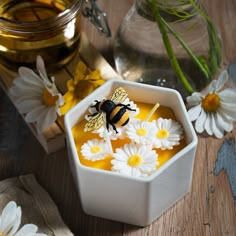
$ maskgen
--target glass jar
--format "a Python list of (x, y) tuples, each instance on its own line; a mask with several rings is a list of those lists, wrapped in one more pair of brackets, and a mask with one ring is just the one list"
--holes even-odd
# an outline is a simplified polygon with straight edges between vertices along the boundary
[(119, 74), (126, 80), (173, 88), (177, 90), (185, 97), (195, 91), (200, 91), (209, 83), (216, 73), (220, 63), (221, 57), (221, 45), (218, 33), (216, 32), (215, 28), (206, 12), (202, 7), (197, 0), (137, 0), (122, 22), (115, 37), (114, 46), (114, 56), (116, 68)]
[(20, 66), (26, 66), (30, 68), (34, 68), (37, 55), (41, 55), (48, 67), (51, 69), (57, 68), (68, 63), (75, 53), (80, 39), (80, 19), (83, 0), (0, 0), (0, 63), (9, 68), (16, 70)]

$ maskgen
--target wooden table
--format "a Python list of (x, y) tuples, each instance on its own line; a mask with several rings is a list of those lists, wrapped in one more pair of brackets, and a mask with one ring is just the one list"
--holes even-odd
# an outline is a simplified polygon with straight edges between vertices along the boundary
[[(83, 236), (90, 235), (112, 236), (113, 235), (119, 236), (123, 235), (128, 236), (186, 235), (190, 236), (215, 235), (213, 236), (228, 235), (232, 236), (236, 234), (236, 206), (235, 185), (236, 171), (236, 163), (232, 161), (236, 159), (236, 155), (233, 151), (231, 157), (229, 155), (229, 148), (223, 157), (225, 162), (221, 161), (216, 162), (219, 149), (224, 142), (234, 150), (236, 131), (235, 125), (233, 132), (229, 133), (222, 139), (217, 139), (213, 137), (206, 137), (199, 135), (199, 142), (195, 161), (192, 186), (190, 191), (183, 199), (179, 201), (148, 227), (143, 228), (85, 215), (81, 209), (79, 198), (76, 192), (68, 161), (67, 150), (65, 149), (49, 155), (45, 154), (43, 149), (25, 125), (4, 94), (0, 91), (0, 110), (1, 114), (6, 113), (6, 119), (0, 119), (0, 125), (1, 131), (8, 125), (11, 132), (3, 135), (5, 143), (0, 143), (0, 180), (19, 175), (30, 173), (34, 173), (40, 183), (50, 194), (57, 205), (64, 220), (74, 234)], [(231, 63), (236, 55), (236, 0), (204, 0), (203, 3), (219, 29), (222, 37), (223, 49), (223, 65), (227, 65)], [(122, 0), (118, 1), (104, 0), (99, 0), (98, 2), (108, 15), (111, 28), (114, 35), (121, 20), (134, 2), (134, 0)], [(108, 61), (113, 65), (112, 50), (112, 42), (114, 38), (106, 39), (98, 33), (94, 27), (87, 21), (83, 19), (83, 28), (90, 40)], [(226, 169), (230, 163), (229, 157), (231, 158), (231, 173), (223, 171), (217, 172), (215, 168), (222, 169), (218, 164), (223, 163)], [(9, 127), (7, 120), (13, 121)], [(230, 141), (224, 141), (230, 138)]]

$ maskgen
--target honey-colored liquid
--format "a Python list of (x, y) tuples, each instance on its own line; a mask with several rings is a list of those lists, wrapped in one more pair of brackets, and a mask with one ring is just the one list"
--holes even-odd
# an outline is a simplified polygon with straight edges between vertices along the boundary
[[(75, 143), (79, 158), (81, 164), (88, 167), (111, 171), (111, 161), (114, 157), (108, 156), (102, 160), (95, 161), (91, 161), (84, 158), (81, 152), (81, 146), (89, 140), (94, 139), (102, 139), (96, 134), (91, 132), (85, 133), (84, 131), (84, 127), (87, 121), (84, 119), (75, 125), (72, 129), (72, 131)], [(155, 149), (158, 155), (158, 164), (156, 168), (159, 168), (169, 160), (178, 152), (186, 146), (186, 142), (185, 139), (181, 139), (179, 145), (173, 147), (173, 149), (167, 150)], [(161, 117), (167, 119), (171, 119), (176, 120), (173, 110), (169, 108), (164, 106), (160, 106), (155, 112), (152, 116), (149, 121), (155, 120)], [(145, 120), (148, 115), (153, 107), (153, 104), (150, 104), (137, 102), (136, 105), (140, 108), (140, 113), (135, 117), (141, 120)], [(121, 147), (127, 143), (130, 143), (130, 139), (126, 138), (124, 139), (112, 140), (112, 145), (114, 152), (116, 148)]]
[[(49, 69), (57, 68), (69, 62), (70, 60), (76, 52), (80, 37), (80, 14), (78, 13), (76, 17), (65, 22), (61, 22), (55, 18), (61, 13), (66, 10), (68, 11), (67, 15), (70, 15), (69, 8), (73, 0), (18, 0), (8, 0), (4, 1), (0, 1), (0, 63), (7, 67), (15, 70), (20, 66), (35, 67), (35, 62), (37, 55), (41, 55)], [(30, 23), (37, 23), (37, 27), (30, 27)], [(14, 22), (9, 27), (7, 21)], [(21, 24), (28, 25), (25, 29)], [(45, 25), (45, 20), (50, 20), (46, 23)]]

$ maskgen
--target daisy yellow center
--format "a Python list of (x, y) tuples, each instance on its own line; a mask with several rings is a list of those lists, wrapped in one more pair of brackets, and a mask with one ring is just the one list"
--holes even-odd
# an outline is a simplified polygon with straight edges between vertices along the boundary
[(54, 96), (46, 89), (44, 89), (43, 94), (43, 101), (45, 105), (49, 107), (55, 105), (58, 99), (58, 98), (57, 94), (56, 96)]
[(147, 134), (147, 130), (144, 128), (140, 128), (136, 130), (136, 134), (139, 136), (146, 136)]
[(128, 159), (128, 165), (132, 167), (136, 167), (140, 165), (141, 165), (141, 164), (143, 160), (143, 159), (140, 155), (134, 154), (135, 155), (131, 155)]
[(0, 236), (4, 236), (6, 235), (0, 232)]
[(157, 135), (156, 133), (157, 138), (162, 139), (164, 139), (168, 137), (169, 135), (169, 131), (165, 129), (160, 129), (157, 133)]
[(101, 150), (102, 150), (100, 146), (96, 145), (91, 148), (91, 152), (95, 154), (101, 152)]
[(91, 83), (87, 80), (80, 80), (76, 86), (75, 88), (75, 92), (74, 93), (76, 97), (80, 100), (84, 98), (90, 94), (93, 90), (93, 87)]
[(220, 104), (220, 100), (218, 95), (214, 93), (210, 94), (208, 94), (202, 101), (202, 105), (203, 109), (207, 112), (215, 112), (218, 108)]

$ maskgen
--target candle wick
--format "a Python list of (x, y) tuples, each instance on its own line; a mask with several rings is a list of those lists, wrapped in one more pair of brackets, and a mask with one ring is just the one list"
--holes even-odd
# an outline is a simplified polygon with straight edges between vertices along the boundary
[(146, 121), (148, 121), (154, 113), (158, 108), (160, 105), (159, 103), (156, 103), (152, 109), (147, 116), (145, 120)]

